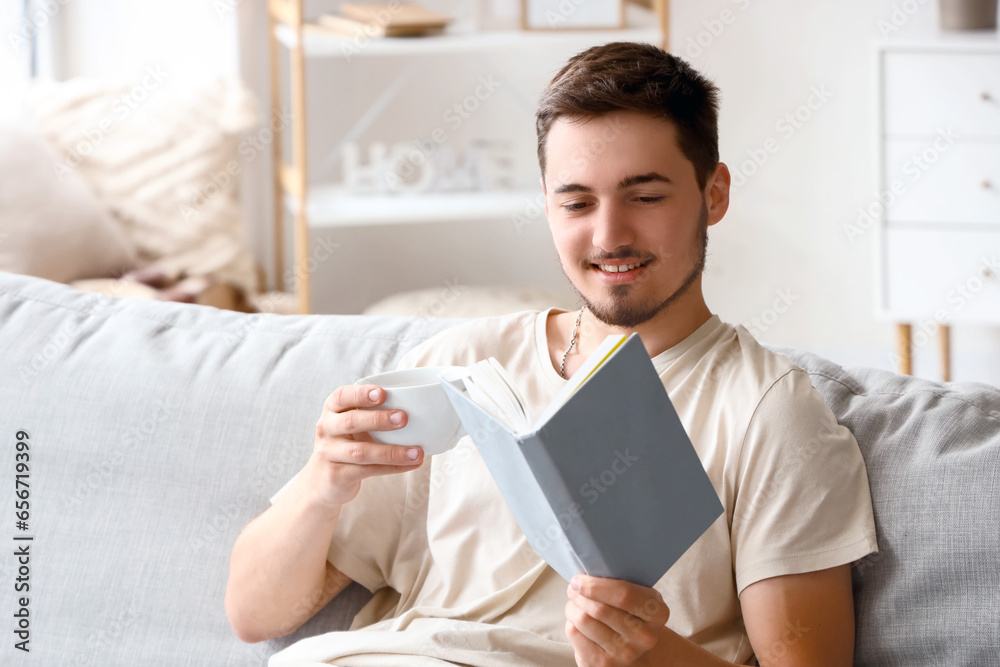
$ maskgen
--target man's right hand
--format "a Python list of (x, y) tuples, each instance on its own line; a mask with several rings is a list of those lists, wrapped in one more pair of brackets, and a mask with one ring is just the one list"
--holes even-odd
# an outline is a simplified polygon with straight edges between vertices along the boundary
[[(384, 402), (386, 394), (383, 388), (373, 385), (346, 385), (336, 389), (325, 402), (317, 425), (313, 452), (305, 466), (274, 504), (244, 528), (233, 547), (225, 606), (232, 628), (243, 641), (254, 642), (283, 636), (302, 625), (351, 581), (328, 561), (328, 551), (343, 505), (357, 497), (362, 481), (368, 477), (404, 472), (418, 468), (424, 460), (422, 448), (379, 444), (373, 441), (368, 432), (401, 429), (407, 422), (407, 415), (399, 410), (373, 409)], [(393, 423), (391, 416), (399, 413), (399, 423)], [(409, 451), (416, 453), (413, 460), (406, 455)]]
[(337, 388), (325, 401), (322, 414), (316, 425), (316, 435), (313, 452), (306, 466), (306, 473), (318, 502), (331, 508), (337, 508), (354, 499), (359, 493), (362, 480), (371, 476), (401, 473), (419, 467), (423, 460), (423, 450), (419, 447), (377, 444), (369, 435), (370, 431), (396, 430), (407, 425), (407, 414), (401, 410), (364, 410), (359, 408), (374, 408), (385, 400), (385, 389), (375, 385), (345, 385)]

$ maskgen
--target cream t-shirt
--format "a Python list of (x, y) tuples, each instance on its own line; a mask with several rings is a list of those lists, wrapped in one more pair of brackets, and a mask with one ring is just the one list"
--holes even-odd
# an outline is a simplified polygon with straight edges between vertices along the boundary
[[(681, 342), (652, 359), (726, 511), (655, 585), (671, 610), (667, 626), (724, 659), (745, 665), (754, 654), (743, 625), (738, 595), (747, 586), (764, 578), (823, 569), (852, 562), (878, 550), (866, 469), (854, 436), (837, 422), (806, 374), (787, 359), (764, 348), (742, 327), (732, 327), (715, 315)], [(301, 640), (270, 658), (269, 667), (333, 664), (342, 666), (463, 664), (478, 667), (575, 666), (573, 651), (564, 633), (567, 582), (532, 551), (468, 436), (451, 451), (428, 458), (420, 468), (401, 474), (366, 478), (356, 499), (343, 507), (329, 551), (330, 563), (375, 594), (347, 630)], [(503, 364), (529, 403), (529, 418), (536, 419), (565, 382), (551, 364), (545, 332), (549, 309), (472, 320), (442, 331), (407, 353), (399, 367), (470, 364), (493, 355)]]

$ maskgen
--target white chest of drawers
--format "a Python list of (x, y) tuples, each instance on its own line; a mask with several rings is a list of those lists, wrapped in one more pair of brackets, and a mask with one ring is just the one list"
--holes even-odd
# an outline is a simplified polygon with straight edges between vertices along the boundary
[(877, 51), (879, 122), (879, 191), (859, 219), (878, 220), (878, 314), (898, 323), (898, 350), (901, 372), (910, 373), (913, 344), (924, 346), (936, 335), (941, 345), (943, 379), (950, 380), (950, 326), (954, 323), (1000, 325), (1000, 41), (995, 33), (944, 36), (921, 42), (879, 44)]

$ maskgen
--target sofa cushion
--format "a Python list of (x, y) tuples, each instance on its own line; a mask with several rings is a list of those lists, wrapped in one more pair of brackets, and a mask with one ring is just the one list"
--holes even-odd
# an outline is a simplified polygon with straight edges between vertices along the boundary
[(855, 665), (898, 665), (906, 667), (997, 664), (1000, 644), (1000, 616), (997, 596), (1000, 591), (1000, 540), (996, 528), (1000, 500), (1000, 388), (976, 383), (938, 383), (874, 369), (845, 369), (814, 354), (775, 347), (805, 370), (841, 423), (854, 433), (867, 465), (880, 553), (866, 557), (853, 571), (856, 613)]
[(135, 251), (124, 231), (74, 170), (62, 166), (43, 138), (28, 126), (0, 125), (0, 270), (36, 276), (61, 282), (115, 275), (132, 268), (136, 260)]
[[(31, 535), (30, 589), (31, 653), (15, 651), (9, 629), (0, 651), (1, 665), (73, 665), (264, 665), (271, 654), (303, 637), (346, 627), (370, 594), (356, 584), (290, 637), (254, 645), (244, 644), (233, 635), (224, 612), (224, 598), (230, 551), (241, 528), (269, 506), (268, 499), (307, 461), (323, 402), (334, 388), (379, 371), (395, 368), (403, 352), (456, 320), (346, 316), (289, 316), (233, 313), (195, 305), (112, 298), (29, 277), (0, 274), (0, 425), (8, 473), (0, 482), (1, 514), (8, 553), (15, 524), (13, 495), (14, 437), (19, 430), (30, 434), (30, 517), (25, 535)], [(0, 594), (0, 606), (11, 619), (17, 601), (12, 585), (4, 585)], [(0, 581), (11, 582), (14, 565), (11, 553), (0, 559)]]

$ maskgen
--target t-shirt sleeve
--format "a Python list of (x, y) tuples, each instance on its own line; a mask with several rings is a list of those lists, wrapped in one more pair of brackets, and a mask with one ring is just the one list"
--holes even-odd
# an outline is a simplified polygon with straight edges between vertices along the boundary
[(859, 448), (850, 430), (838, 424), (835, 417), (804, 371), (795, 368), (776, 380), (764, 394), (749, 422), (739, 461), (731, 536), (738, 595), (753, 582), (776, 576), (814, 571), (854, 562), (878, 550), (866, 467)]
[(406, 496), (406, 479), (412, 472), (371, 477), (362, 481), (358, 496), (342, 507), (338, 522), (328, 550), (328, 560), (339, 570), (372, 592), (385, 587), (390, 576), (400, 541), (401, 526)]
[(436, 344), (440, 340), (437, 336), (433, 336), (411, 348), (403, 355), (397, 365), (396, 369), (406, 369), (427, 366), (436, 364), (429, 363)]
[[(328, 561), (344, 574), (373, 593), (385, 586), (400, 539), (401, 520), (406, 496), (406, 478), (411, 472), (367, 478), (362, 481), (358, 496), (342, 507), (334, 534), (328, 549)], [(285, 493), (301, 472), (282, 486), (270, 499), (272, 505)]]

